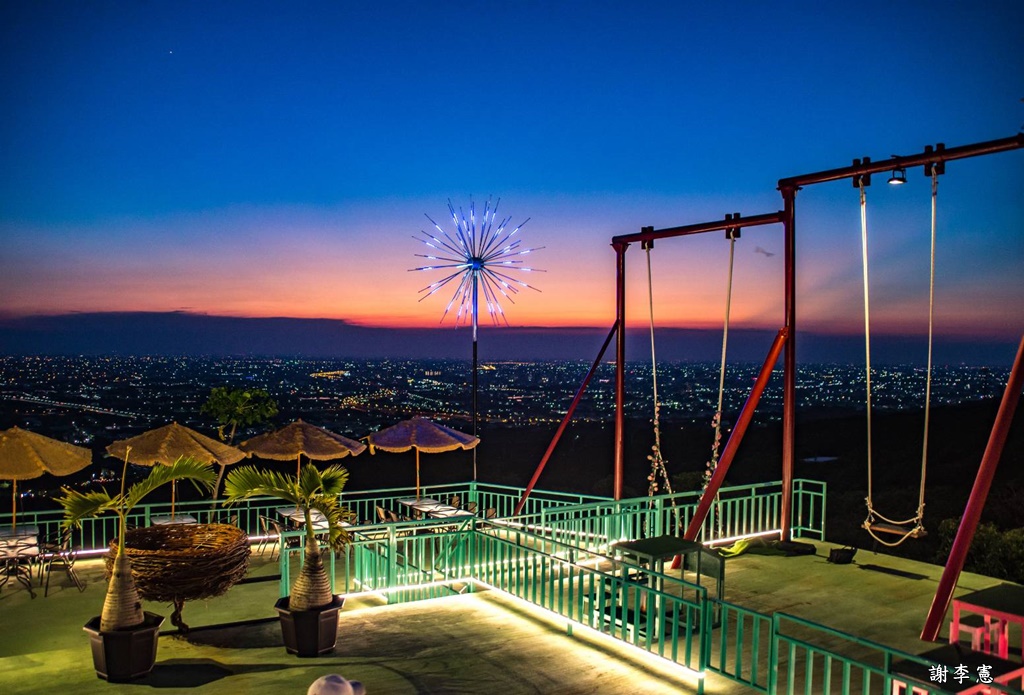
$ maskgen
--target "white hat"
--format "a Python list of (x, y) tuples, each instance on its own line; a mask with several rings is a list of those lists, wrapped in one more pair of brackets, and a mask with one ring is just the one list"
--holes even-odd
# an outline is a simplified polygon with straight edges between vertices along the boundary
[(349, 681), (337, 674), (330, 674), (319, 678), (311, 684), (306, 695), (365, 695), (365, 688), (359, 681)]

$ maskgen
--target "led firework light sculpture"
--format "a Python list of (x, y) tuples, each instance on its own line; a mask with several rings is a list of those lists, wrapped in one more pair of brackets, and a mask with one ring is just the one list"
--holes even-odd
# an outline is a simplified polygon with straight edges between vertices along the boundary
[[(515, 304), (514, 297), (523, 289), (540, 291), (515, 275), (519, 273), (543, 272), (525, 265), (522, 257), (543, 247), (524, 248), (518, 234), (529, 218), (510, 230), (510, 216), (499, 221), (495, 218), (500, 198), (492, 207), (488, 199), (481, 219), (477, 221), (474, 202), (470, 204), (468, 218), (461, 207), (457, 213), (449, 199), (448, 208), (455, 232), (447, 232), (427, 214), (434, 231), (420, 231), (421, 236), (414, 236), (431, 250), (415, 256), (429, 260), (432, 264), (410, 269), (416, 271), (444, 271), (445, 276), (421, 289), (422, 301), (454, 283), (455, 288), (441, 318), (442, 323), (457, 304), (454, 321), (456, 327), (469, 323), (472, 327), (472, 412), (473, 434), (477, 437), (478, 363), (478, 300), (482, 292), (493, 325), (509, 325), (500, 301), (502, 297)], [(476, 479), (476, 457), (474, 448), (474, 479)]]

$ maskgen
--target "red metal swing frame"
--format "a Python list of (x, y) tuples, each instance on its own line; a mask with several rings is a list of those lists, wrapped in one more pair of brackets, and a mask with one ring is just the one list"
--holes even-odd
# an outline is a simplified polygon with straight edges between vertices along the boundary
[[(926, 146), (921, 153), (873, 162), (869, 158), (857, 159), (849, 166), (781, 179), (777, 184), (785, 205), (782, 211), (752, 216), (726, 215), (726, 219), (658, 230), (646, 226), (638, 233), (613, 237), (612, 246), (616, 254), (616, 319), (598, 356), (582, 384), (515, 510), (519, 513), (566, 428), (613, 335), (616, 339), (615, 420), (613, 497), (622, 498), (625, 451), (625, 254), (630, 244), (696, 234), (772, 224), (782, 224), (784, 237), (784, 323), (771, 347), (754, 386), (741, 411), (710, 482), (683, 537), (694, 540), (720, 488), (780, 352), (784, 348), (783, 403), (781, 539), (790, 540), (792, 482), (795, 456), (796, 374), (796, 194), (803, 186), (845, 179), (868, 185), (872, 174), (923, 166), (926, 176), (944, 172), (945, 162), (1024, 148), (1024, 133), (1012, 137), (951, 148)], [(953, 593), (990, 488), (1024, 382), (1024, 342), (1023, 338), (962, 520), (920, 637), (925, 640), (935, 640)]]

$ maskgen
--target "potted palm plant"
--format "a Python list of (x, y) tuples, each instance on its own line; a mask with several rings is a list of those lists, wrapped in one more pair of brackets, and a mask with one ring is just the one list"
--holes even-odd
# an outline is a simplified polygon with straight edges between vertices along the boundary
[(302, 657), (318, 656), (333, 650), (337, 641), (338, 615), (345, 599), (332, 593), (330, 580), (324, 567), (322, 554), (312, 515), (313, 510), (320, 512), (327, 522), (327, 547), (333, 551), (341, 550), (351, 539), (341, 523), (351, 521), (353, 514), (346, 508), (340, 506), (338, 499), (348, 478), (348, 470), (335, 464), (321, 471), (309, 463), (301, 469), (298, 477), (246, 466), (237, 467), (228, 474), (225, 484), (225, 505), (256, 496), (272, 496), (293, 505), (302, 513), (306, 535), (303, 565), (291, 587), (289, 595), (279, 599), (275, 606), (279, 613), (283, 638), (287, 651)]
[(109, 681), (121, 682), (144, 676), (151, 671), (155, 662), (158, 636), (164, 617), (143, 610), (140, 596), (132, 576), (128, 555), (125, 551), (128, 514), (150, 493), (163, 485), (178, 479), (191, 480), (209, 490), (216, 478), (216, 473), (208, 466), (191, 458), (181, 457), (172, 466), (154, 466), (147, 477), (125, 490), (125, 474), (122, 478), (120, 493), (113, 495), (104, 490), (83, 493), (67, 487), (62, 488), (62, 494), (56, 501), (64, 508), (64, 526), (77, 529), (82, 520), (109, 512), (118, 516), (118, 542), (111, 575), (101, 615), (93, 618), (83, 627), (90, 636), (94, 664), (98, 676)]

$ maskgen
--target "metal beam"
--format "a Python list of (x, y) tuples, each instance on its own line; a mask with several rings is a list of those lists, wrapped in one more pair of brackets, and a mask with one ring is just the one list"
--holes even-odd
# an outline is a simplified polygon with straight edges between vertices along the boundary
[(922, 640), (935, 641), (943, 622), (975, 532), (1003, 450), (1024, 383), (1024, 337), (1022, 337), (995, 421), (969, 498), (920, 636)]
[(616, 323), (611, 329), (590, 369), (582, 382), (561, 423), (533, 475), (528, 485), (515, 508), (514, 515), (518, 516), (535, 486), (540, 476), (570, 421), (589, 383), (600, 363), (610, 343), (618, 328)]
[(738, 213), (734, 215), (728, 215), (724, 220), (700, 223), (657, 230), (649, 227), (643, 228), (641, 232), (616, 236), (612, 240), (612, 244), (625, 244), (650, 241), (681, 236), (739, 228), (781, 223), (783, 219), (784, 213), (780, 211), (772, 213), (762, 214), (749, 217), (741, 217)]
[(788, 335), (786, 328), (781, 328), (775, 338), (752, 389), (738, 416), (736, 424), (728, 440), (710, 481), (700, 500), (697, 508), (683, 537), (688, 540), (694, 540), (705, 520), (713, 502), (723, 482), (749, 424), (752, 419), (760, 398), (767, 384)]
[(946, 148), (940, 144), (933, 148), (929, 145), (921, 153), (908, 156), (896, 156), (876, 162), (868, 160), (855, 160), (853, 165), (845, 167), (780, 179), (778, 183), (778, 189), (797, 188), (811, 184), (865, 176), (895, 169), (935, 164), (940, 165), (948, 161), (990, 154), (1024, 148), (1024, 134), (1019, 133), (1011, 137), (952, 148)]

